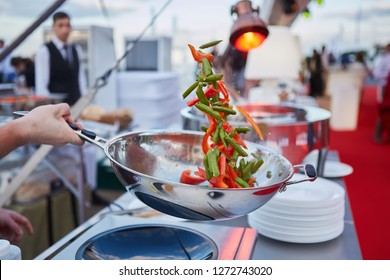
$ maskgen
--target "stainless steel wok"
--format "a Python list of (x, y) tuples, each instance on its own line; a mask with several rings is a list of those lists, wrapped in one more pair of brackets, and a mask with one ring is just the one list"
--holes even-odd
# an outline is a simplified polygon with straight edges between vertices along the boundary
[[(279, 191), (284, 191), (287, 185), (316, 179), (317, 175), (313, 165), (304, 165), (294, 166), (284, 157), (255, 143), (245, 142), (248, 148), (249, 160), (255, 154), (262, 157), (264, 163), (254, 175), (257, 182), (257, 188), (227, 189), (211, 188), (206, 183), (199, 185), (192, 185), (180, 183), (180, 176), (183, 171), (189, 169), (194, 171), (203, 166), (203, 152), (201, 146), (204, 133), (191, 131), (159, 131), (133, 132), (120, 135), (108, 140), (101, 138), (94, 133), (85, 129), (79, 130), (77, 126), (69, 124), (80, 137), (100, 147), (109, 159), (116, 175), (126, 189), (147, 205), (163, 213), (181, 218), (192, 220), (218, 220), (229, 219), (245, 215), (259, 208), (272, 198)], [(303, 168), (307, 177), (298, 181), (289, 181), (294, 173), (294, 168)], [(15, 115), (24, 115), (29, 112), (14, 112)]]
[(286, 158), (259, 145), (247, 142), (248, 154), (254, 153), (263, 157), (264, 163), (255, 175), (258, 183), (258, 187), (243, 189), (228, 189), (210, 188), (206, 183), (202, 185), (191, 185), (180, 183), (180, 177), (183, 170), (190, 169), (194, 171), (203, 165), (203, 153), (201, 147), (203, 133), (183, 131), (176, 132), (162, 131), (136, 132), (120, 135), (110, 140), (103, 139), (89, 132), (75, 130), (78, 135), (86, 140), (99, 146), (110, 160), (116, 175), (129, 192), (133, 194), (144, 203), (153, 208), (166, 214), (191, 220), (219, 220), (233, 218), (247, 214), (259, 208), (272, 198), (280, 190), (284, 190), (287, 185), (304, 181), (313, 181), (316, 177), (315, 169), (310, 165), (302, 166), (308, 178), (300, 181), (289, 181), (294, 173), (294, 168)]

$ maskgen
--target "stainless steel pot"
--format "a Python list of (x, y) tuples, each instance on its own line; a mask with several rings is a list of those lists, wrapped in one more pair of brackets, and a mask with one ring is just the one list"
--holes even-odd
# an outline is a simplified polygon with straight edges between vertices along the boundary
[[(285, 157), (293, 164), (301, 164), (304, 158), (310, 151), (318, 149), (325, 157), (329, 141), (329, 122), (331, 114), (327, 110), (316, 107), (288, 105), (273, 105), (261, 103), (249, 103), (242, 105), (254, 119), (264, 133), (265, 138), (262, 142), (253, 130), (249, 133), (241, 136), (246, 140), (260, 144), (282, 154)], [(189, 130), (199, 131), (202, 125), (208, 126), (208, 122), (203, 113), (193, 108), (188, 107), (181, 110), (182, 122), (182, 129)], [(229, 123), (235, 126), (249, 126), (244, 117), (239, 114), (235, 116), (229, 116)], [(320, 176), (322, 170), (321, 161), (317, 166), (317, 170)]]
[[(86, 140), (99, 146), (110, 160), (116, 175), (129, 192), (133, 194), (144, 203), (153, 208), (166, 214), (191, 220), (217, 220), (233, 218), (247, 214), (259, 208), (272, 198), (280, 190), (284, 190), (287, 185), (297, 183), (299, 181), (289, 181), (294, 173), (294, 168), (286, 158), (274, 152), (254, 143), (246, 143), (248, 147), (248, 154), (254, 153), (263, 157), (264, 163), (256, 174), (258, 186), (253, 188), (239, 189), (228, 189), (210, 188), (207, 184), (199, 185), (191, 185), (179, 183), (182, 171), (187, 169), (194, 170), (203, 165), (203, 153), (201, 147), (203, 133), (183, 131), (176, 132), (162, 131), (136, 132), (124, 134), (107, 141), (87, 131), (76, 130), (77, 134)], [(316, 170), (310, 164), (304, 167), (307, 178), (299, 182), (316, 180)]]

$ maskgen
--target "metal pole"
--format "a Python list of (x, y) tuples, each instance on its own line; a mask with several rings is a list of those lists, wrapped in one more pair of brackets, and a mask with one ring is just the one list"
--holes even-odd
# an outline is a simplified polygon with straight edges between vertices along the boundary
[(0, 54), (0, 62), (5, 58), (15, 49), (33, 32), (34, 32), (37, 27), (41, 25), (41, 23), (45, 21), (55, 10), (63, 4), (66, 0), (57, 0), (54, 4), (47, 9), (38, 19), (17, 38)]

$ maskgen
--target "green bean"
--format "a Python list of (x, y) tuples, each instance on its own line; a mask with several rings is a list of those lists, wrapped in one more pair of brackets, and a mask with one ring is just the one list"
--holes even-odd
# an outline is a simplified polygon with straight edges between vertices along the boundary
[(207, 58), (203, 58), (202, 61), (202, 72), (207, 76), (211, 75), (212, 73), (211, 65)]
[(219, 133), (220, 129), (220, 125), (218, 123), (218, 125), (214, 132), (213, 137), (213, 142), (217, 144), (219, 143), (220, 137)]
[(225, 137), (226, 142), (230, 144), (240, 155), (245, 157), (248, 156), (248, 155), (241, 146), (240, 146), (231, 138), (227, 135)]
[(212, 96), (211, 99), (212, 103), (215, 104), (213, 103), (218, 102), (219, 98), (218, 94), (216, 94)]
[(238, 131), (234, 130), (230, 133), (229, 132), (229, 137), (233, 137), (238, 134), (237, 133), (237, 132)]
[(218, 120), (220, 120), (222, 119), (220, 114), (208, 106), (202, 103), (197, 103), (195, 106), (195, 107), (204, 112), (208, 114)]
[(252, 176), (251, 170), (255, 163), (254, 161), (249, 161), (251, 162), (247, 162), (247, 163), (243, 170), (242, 174), (242, 178), (246, 181)]
[(239, 153), (238, 155), (238, 153), (235, 149), (231, 157), (230, 162), (231, 163), (229, 163), (232, 168), (235, 168)]
[(199, 128), (203, 131), (206, 132), (207, 132), (208, 129), (209, 128), (203, 125)]
[(214, 150), (209, 150), (209, 152), (207, 154), (208, 159), (208, 163), (214, 177), (216, 177), (220, 176), (220, 173), (218, 165), (218, 161), (217, 156), (218, 158), (217, 152)]
[(235, 180), (241, 187), (246, 188), (250, 188), (250, 185), (244, 180), (242, 178), (236, 177)]
[(245, 166), (245, 161), (242, 157), (239, 163), (239, 167), (238, 168), (241, 173), (242, 173)]
[(204, 165), (206, 173), (206, 176), (209, 181), (212, 177), (212, 172), (209, 166), (208, 159), (207, 155), (206, 155), (203, 160)]
[(223, 74), (214, 74), (210, 75), (206, 77), (202, 76), (198, 76), (198, 81), (201, 82), (213, 82), (219, 80), (221, 80), (223, 76)]
[(265, 162), (261, 159), (257, 161), (252, 168), (251, 171), (252, 174), (256, 173), (261, 166), (261, 165)]
[(225, 139), (226, 133), (224, 129), (220, 129), (219, 133), (220, 135), (220, 139), (222, 142), (224, 146), (224, 147), (228, 147), (228, 144), (227, 144)]
[(183, 100), (184, 99), (198, 86), (199, 82), (198, 81), (194, 82), (182, 95)]
[(221, 106), (213, 106), (213, 109), (216, 111), (218, 111), (233, 115), (237, 114), (235, 113), (237, 112), (233, 109)]
[(212, 84), (214, 89), (217, 90), (218, 90), (218, 85), (216, 81), (213, 81)]
[(208, 48), (219, 44), (219, 43), (223, 41), (224, 40), (214, 40), (216, 41), (212, 41), (201, 45), (199, 48), (202, 49)]
[(238, 127), (234, 129), (239, 133), (246, 133), (250, 131), (252, 129), (245, 127)]
[(199, 98), (200, 102), (206, 105), (209, 105), (209, 102), (204, 93), (201, 85), (200, 84), (197, 88), (196, 93), (197, 97)]

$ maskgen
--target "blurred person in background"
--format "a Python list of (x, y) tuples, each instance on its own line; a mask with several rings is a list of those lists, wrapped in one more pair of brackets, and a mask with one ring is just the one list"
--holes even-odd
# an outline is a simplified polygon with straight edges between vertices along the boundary
[[(41, 96), (60, 94), (65, 96), (64, 102), (71, 106), (75, 104), (80, 97), (86, 92), (86, 80), (85, 73), (82, 68), (81, 57), (82, 59), (82, 51), (80, 46), (69, 42), (69, 37), (72, 29), (70, 16), (66, 13), (61, 11), (55, 13), (52, 18), (52, 30), (54, 34), (50, 42), (46, 43), (37, 51), (35, 59), (35, 94)], [(96, 180), (97, 176), (96, 151), (97, 147), (93, 145), (86, 145), (82, 150), (84, 160), (83, 162), (86, 172), (87, 183), (91, 190), (92, 203), (102, 205), (108, 205), (109, 202), (97, 194), (96, 188), (97, 184)], [(56, 150), (61, 155), (73, 156), (75, 160), (80, 160), (80, 154), (75, 152), (71, 147), (65, 147)]]
[(31, 93), (34, 91), (35, 85), (35, 69), (34, 62), (29, 58), (24, 58), (19, 56), (17, 57), (12, 57), (11, 62), (11, 64), (14, 68), (15, 72), (17, 76), (15, 81), (17, 86), (21, 88), (26, 88), (27, 92)]
[(378, 82), (379, 92), (378, 96), (379, 102), (379, 118), (377, 122), (374, 138), (376, 142), (381, 143), (382, 139), (383, 132), (388, 132), (388, 139), (390, 142), (390, 43), (388, 43), (385, 48), (383, 54), (380, 58), (379, 62), (374, 68), (372, 72), (374, 77)]
[[(1, 127), (0, 128), (0, 141), (2, 144), (0, 147), (0, 159), (18, 147), (28, 144), (47, 144), (57, 146), (63, 145), (69, 143), (81, 146), (84, 142), (69, 126), (67, 122), (73, 123), (82, 128), (80, 124), (74, 122), (70, 116), (70, 107), (66, 104), (61, 104), (40, 106), (34, 109), (26, 116), (12, 121)], [(23, 236), (23, 228), (28, 234), (32, 235), (34, 231), (30, 221), (22, 215), (14, 211), (6, 209), (0, 208), (0, 236), (6, 239), (12, 243), (20, 241)]]
[[(11, 54), (6, 57), (0, 62), (0, 83), (13, 83), (15, 78), (15, 74), (13, 70), (13, 68), (10, 62), (11, 58)], [(0, 54), (5, 48), (5, 41), (2, 39), (0, 39)]]
[(310, 96), (315, 97), (319, 97), (323, 96), (324, 92), (323, 70), (322, 63), (321, 55), (314, 48), (312, 56), (308, 61), (308, 68), (310, 75), (309, 81), (310, 83)]
[(54, 34), (50, 42), (46, 43), (40, 47), (36, 54), (35, 61), (35, 82), (37, 95), (47, 96), (50, 94), (61, 94), (65, 96), (64, 102), (68, 103), (70, 106), (74, 105), (85, 91), (86, 87), (86, 79), (81, 62), (82, 52), (80, 46), (72, 44), (68, 40), (72, 29), (69, 15), (63, 12), (57, 12), (52, 16), (53, 21), (52, 28)]

